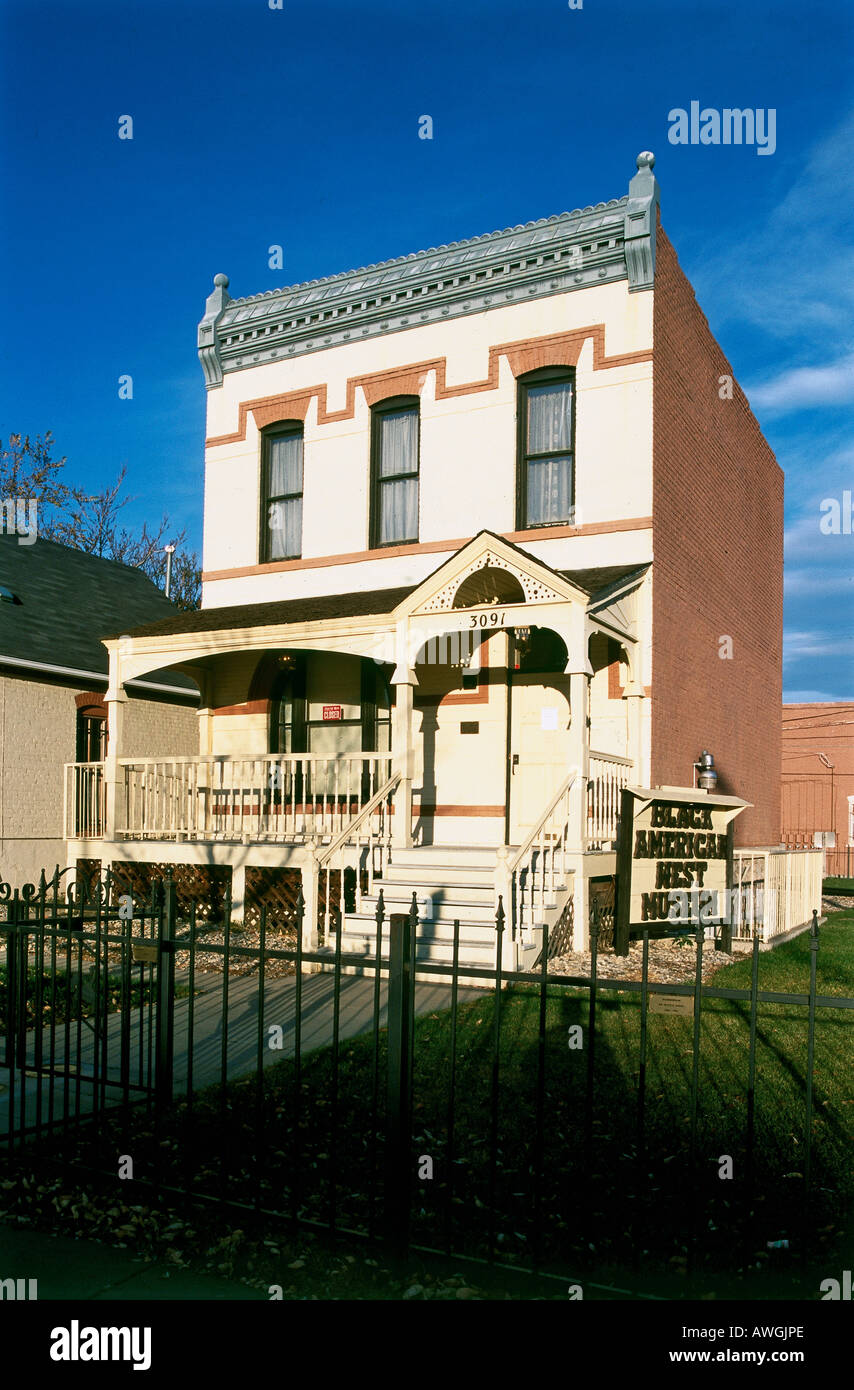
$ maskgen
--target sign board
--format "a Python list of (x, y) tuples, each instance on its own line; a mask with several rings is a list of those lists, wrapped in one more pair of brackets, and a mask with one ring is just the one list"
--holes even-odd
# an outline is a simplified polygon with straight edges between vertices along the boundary
[(648, 997), (649, 1013), (673, 1016), (690, 1017), (694, 1015), (694, 1001), (690, 995), (682, 995), (651, 993)]
[(334, 722), (341, 721), (343, 717), (343, 707), (340, 705), (324, 705), (322, 708), (322, 716), (323, 722)]
[(709, 793), (696, 789), (663, 787), (654, 789), (629, 787), (622, 790), (619, 844), (615, 947), (617, 954), (627, 954), (629, 937), (646, 931), (656, 937), (691, 931), (701, 924), (731, 923), (730, 903), (733, 880), (733, 821), (750, 804), (740, 798)]
[(142, 943), (136, 941), (132, 943), (133, 963), (156, 963), (158, 959), (158, 946), (154, 944)]

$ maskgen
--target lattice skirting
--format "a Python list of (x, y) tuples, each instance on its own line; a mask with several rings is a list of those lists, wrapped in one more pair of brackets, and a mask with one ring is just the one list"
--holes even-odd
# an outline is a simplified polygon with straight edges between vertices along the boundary
[(244, 923), (246, 927), (257, 928), (260, 924), (262, 905), (267, 907), (267, 926), (280, 928), (295, 923), (301, 879), (300, 868), (288, 868), (248, 866), (246, 870), (245, 886)]
[(231, 870), (229, 866), (132, 862), (119, 862), (112, 865), (112, 877), (115, 895), (126, 892), (150, 902), (153, 884), (158, 883), (170, 867), (175, 885), (178, 911), (182, 916), (189, 913), (191, 903), (195, 902), (197, 922), (218, 922), (224, 920), (227, 898), (231, 882)]

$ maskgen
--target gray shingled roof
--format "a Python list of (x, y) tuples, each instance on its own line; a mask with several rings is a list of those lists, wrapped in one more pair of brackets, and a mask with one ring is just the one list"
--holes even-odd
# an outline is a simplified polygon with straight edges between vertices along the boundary
[[(21, 544), (17, 536), (0, 533), (0, 584), (15, 596), (15, 602), (0, 601), (0, 665), (19, 662), (63, 668), (76, 672), (108, 675), (108, 653), (101, 640), (107, 633), (123, 632), (141, 623), (176, 614), (176, 608), (142, 571), (40, 538), (31, 544)], [(196, 688), (184, 675), (171, 671), (148, 672), (141, 680), (174, 686), (177, 692), (194, 693)]]
[(157, 636), (186, 633), (219, 631), (367, 615), (382, 615), (392, 612), (417, 586), (304, 598), (208, 609), (182, 613), (129, 630), (121, 629), (134, 637)]

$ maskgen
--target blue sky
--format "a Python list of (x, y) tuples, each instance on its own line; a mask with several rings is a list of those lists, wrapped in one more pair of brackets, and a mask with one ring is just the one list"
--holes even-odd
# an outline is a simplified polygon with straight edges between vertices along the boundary
[[(854, 10), (842, 1), (737, 5), (591, 0), (572, 10), (566, 0), (364, 0), (361, 4), (286, 0), (274, 11), (267, 0), (6, 1), (0, 15), (0, 247), (5, 274), (0, 373), (0, 434), (52, 430), (74, 480), (98, 489), (127, 464), (135, 520), (169, 513), (200, 547), (205, 393), (194, 334), (216, 271), (228, 273), (232, 295), (250, 294), (623, 195), (640, 148), (655, 151), (666, 231), (786, 473), (786, 699), (854, 697), (854, 535), (824, 535), (819, 528), (821, 502), (853, 490), (854, 262), (850, 233), (854, 191)], [(708, 106), (775, 109), (776, 151), (763, 157), (753, 147), (672, 145), (667, 113), (694, 100)], [(134, 141), (118, 140), (118, 117), (134, 116)], [(133, 375), (134, 399), (118, 400), (118, 376)], [(284, 246), (284, 270), (268, 269), (271, 244)], [(434, 120), (433, 141), (417, 139), (418, 116)]]

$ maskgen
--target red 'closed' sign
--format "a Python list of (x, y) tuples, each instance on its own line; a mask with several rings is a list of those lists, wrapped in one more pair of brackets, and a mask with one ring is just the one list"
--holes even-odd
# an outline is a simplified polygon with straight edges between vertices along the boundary
[(342, 721), (343, 710), (341, 705), (326, 705), (322, 707), (322, 717), (324, 722)]

